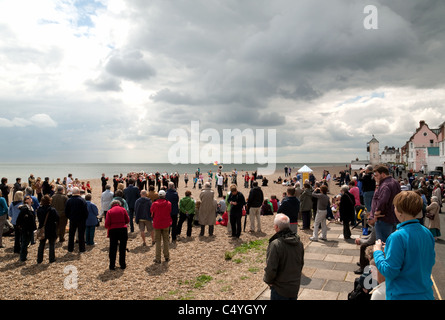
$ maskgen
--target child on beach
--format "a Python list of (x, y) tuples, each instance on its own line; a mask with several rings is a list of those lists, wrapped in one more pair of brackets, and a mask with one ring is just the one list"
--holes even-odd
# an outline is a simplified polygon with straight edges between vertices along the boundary
[(332, 200), (333, 205), (332, 205), (331, 209), (334, 217), (335, 223), (339, 224), (340, 222), (340, 218), (339, 207), (341, 195), (337, 195), (333, 197)]

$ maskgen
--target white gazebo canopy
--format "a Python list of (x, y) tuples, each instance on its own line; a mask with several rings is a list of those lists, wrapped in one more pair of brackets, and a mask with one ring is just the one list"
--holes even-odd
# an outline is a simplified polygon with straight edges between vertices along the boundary
[(297, 172), (300, 173), (311, 173), (314, 171), (311, 169), (306, 165), (304, 165), (304, 166), (300, 168)]

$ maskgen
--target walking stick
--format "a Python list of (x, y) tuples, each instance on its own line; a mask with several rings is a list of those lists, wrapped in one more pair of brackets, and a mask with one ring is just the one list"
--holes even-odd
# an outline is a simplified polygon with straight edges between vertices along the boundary
[(246, 206), (246, 211), (243, 230), (245, 232), (247, 222), (247, 218), (249, 207)]

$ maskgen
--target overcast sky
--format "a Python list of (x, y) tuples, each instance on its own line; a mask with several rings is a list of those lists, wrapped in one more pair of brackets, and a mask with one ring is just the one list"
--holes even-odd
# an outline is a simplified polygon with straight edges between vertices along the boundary
[[(173, 142), (167, 140), (172, 129), (183, 128), (190, 132), (191, 121), (200, 121), (200, 129), (257, 129), (276, 130), (277, 162), (348, 162), (354, 158), (367, 159), (366, 144), (375, 134), (381, 146), (402, 147), (424, 119), (432, 129), (444, 122), (445, 106), (445, 0), (344, 1), (250, 0), (78, 0), (0, 0), (0, 132), (1, 162), (165, 162)], [(365, 28), (364, 21), (371, 16), (363, 10), (368, 4), (377, 8), (377, 29)]]

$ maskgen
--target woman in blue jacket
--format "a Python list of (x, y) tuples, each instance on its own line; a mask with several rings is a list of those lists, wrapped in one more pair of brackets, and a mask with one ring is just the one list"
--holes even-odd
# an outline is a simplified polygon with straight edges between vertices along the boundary
[(386, 300), (434, 300), (431, 276), (433, 266), (435, 262), (434, 238), (431, 233), (427, 228), (420, 224), (419, 220), (415, 218), (422, 209), (423, 205), (422, 199), (418, 194), (413, 191), (403, 191), (396, 195), (393, 201), (397, 218), (400, 222), (397, 226), (396, 231), (390, 234), (385, 245), (384, 252), (382, 250), (383, 244), (381, 240), (377, 240), (374, 246), (374, 258), (376, 266), (379, 271), (386, 279)]
[(14, 253), (20, 253), (21, 243), (21, 234), (20, 230), (16, 227), (16, 221), (20, 211), (19, 207), (23, 204), (24, 196), (22, 191), (17, 191), (14, 195), (13, 201), (10, 205), (8, 210), (8, 214), (11, 218), (11, 222), (14, 227), (14, 237), (15, 235), (14, 244)]

